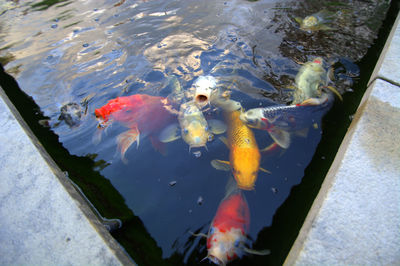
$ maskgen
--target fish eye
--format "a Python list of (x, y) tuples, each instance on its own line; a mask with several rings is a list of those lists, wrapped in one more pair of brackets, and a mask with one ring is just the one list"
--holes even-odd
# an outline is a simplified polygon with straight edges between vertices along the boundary
[(183, 131), (184, 134), (188, 134), (189, 132), (187, 128), (184, 128)]
[(234, 241), (234, 245), (236, 248), (239, 247), (240, 241), (239, 239), (238, 239)]

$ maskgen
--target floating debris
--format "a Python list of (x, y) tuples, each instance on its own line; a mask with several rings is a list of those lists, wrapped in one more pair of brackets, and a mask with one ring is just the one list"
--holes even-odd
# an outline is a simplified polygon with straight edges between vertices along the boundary
[(65, 104), (61, 107), (60, 111), (60, 115), (58, 119), (58, 120), (63, 121), (70, 127), (76, 127), (80, 124), (82, 116), (82, 111), (81, 106), (77, 103), (73, 102)]
[(170, 183), (169, 181), (169, 186), (173, 187), (174, 186), (176, 185), (177, 181), (171, 181)]
[(198, 201), (197, 199), (197, 204), (200, 205), (202, 205), (204, 201), (202, 197), (203, 196), (199, 196)]
[(278, 191), (278, 189), (274, 187), (271, 187), (271, 190), (275, 195)]

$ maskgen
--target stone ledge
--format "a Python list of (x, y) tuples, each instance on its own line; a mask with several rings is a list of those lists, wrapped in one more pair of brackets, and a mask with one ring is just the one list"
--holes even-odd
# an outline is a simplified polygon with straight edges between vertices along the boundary
[(68, 180), (49, 156), (22, 119), (1, 88), (0, 91), (0, 162), (0, 265), (129, 265), (134, 263), (101, 224)]
[(298, 236), (286, 260), (284, 265), (400, 265), (400, 259), (400, 176), (400, 87), (395, 84), (400, 81), (396, 75), (391, 75), (394, 69), (399, 70), (398, 50), (394, 52), (395, 47), (399, 47), (400, 43), (399, 15), (372, 76), (370, 85), (367, 90), (329, 171)]

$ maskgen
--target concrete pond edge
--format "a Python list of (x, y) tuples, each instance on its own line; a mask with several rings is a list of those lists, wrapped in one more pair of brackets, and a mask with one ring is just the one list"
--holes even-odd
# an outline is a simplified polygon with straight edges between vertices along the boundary
[[(400, 186), (400, 172), (399, 163), (394, 160), (400, 158), (400, 149), (397, 150), (400, 136), (396, 129), (395, 120), (400, 125), (400, 76), (400, 29), (399, 24), (400, 18), (398, 14), (369, 82), (368, 86), (333, 162), (325, 178), (320, 190), (286, 259), (284, 265), (398, 265), (400, 261), (400, 194), (398, 190)], [(380, 168), (376, 170), (376, 165), (371, 165), (368, 159), (376, 151), (380, 153), (382, 161), (386, 159), (393, 164), (390, 165), (379, 162)], [(364, 138), (363, 134), (371, 134), (364, 131), (376, 131), (374, 138)], [(370, 184), (377, 185), (382, 191), (375, 192)], [(382, 122), (394, 125), (394, 129), (383, 126)], [(350, 155), (359, 155), (360, 159), (351, 159)], [(379, 194), (390, 194), (393, 198), (386, 198)], [(353, 205), (360, 205), (353, 208), (353, 214), (346, 209), (351, 209)], [(363, 173), (359, 181), (355, 176)], [(370, 182), (364, 186), (362, 182)], [(361, 221), (357, 216), (364, 217)], [(381, 130), (375, 129), (382, 126)], [(390, 136), (383, 140), (384, 136)], [(379, 142), (379, 146), (373, 144)], [(346, 227), (352, 229), (347, 231)]]
[[(43, 169), (38, 172), (44, 172), (52, 178), (56, 180), (52, 186), (56, 186), (57, 190), (61, 191), (63, 199), (71, 200), (72, 204), (78, 208), (81, 213), (72, 213), (72, 215), (80, 216), (72, 222), (85, 223), (84, 230), (93, 231), (88, 234), (91, 237), (97, 234), (104, 241), (96, 246), (99, 250), (92, 252), (98, 254), (102, 253), (100, 264), (104, 263), (108, 265), (135, 265), (134, 261), (128, 255), (123, 248), (111, 235), (95, 214), (84, 197), (74, 186), (69, 178), (61, 170), (47, 152), (33, 133), (9, 99), (2, 88), (0, 86), (0, 104), (11, 113), (8, 117), (6, 122), (0, 121), (7, 124), (16, 122), (21, 129), (14, 125), (16, 139), (19, 134), (25, 134), (33, 145), (39, 161), (45, 162), (38, 167)], [(90, 255), (82, 261), (78, 261), (74, 260), (74, 256), (66, 257), (59, 260), (57, 258), (52, 260), (37, 258), (35, 254), (40, 247), (33, 247), (21, 248), (20, 252), (27, 251), (26, 254), (18, 254), (18, 247), (10, 237), (0, 232), (0, 242), (3, 246), (0, 250), (0, 264), (11, 262), (16, 263), (48, 263), (61, 264), (68, 263), (82, 265), (91, 260)], [(14, 172), (2, 177), (2, 182), (13, 183), (10, 187), (20, 189), (19, 185), (13, 184), (17, 181), (11, 180), (18, 178), (24, 179), (27, 174), (31, 171), (29, 170), (22, 174), (18, 173), (18, 176), (13, 176)], [(22, 195), (18, 196), (13, 195), (13, 198), (17, 197), (20, 202), (28, 192), (23, 191)], [(49, 201), (55, 198), (50, 198), (46, 199), (47, 195), (40, 192), (43, 201)], [(78, 241), (86, 241), (85, 245), (90, 246), (93, 239), (82, 239)], [(66, 239), (71, 242), (71, 238), (74, 238), (73, 234), (79, 234), (82, 232), (69, 232), (70, 237)], [(7, 213), (0, 203), (0, 217)], [(16, 247), (3, 248), (10, 240)], [(12, 153), (20, 154), (25, 152), (25, 147)], [(38, 240), (38, 236), (35, 232), (32, 237), (37, 241), (47, 241), (45, 240)], [(0, 221), (0, 224), (7, 226), (7, 221)], [(93, 260), (96, 265), (100, 261)], [(21, 261), (18, 257), (25, 257)], [(24, 219), (29, 219), (32, 217), (24, 217)], [(77, 254), (82, 251), (75, 250)], [(68, 215), (63, 214), (65, 219)], [(3, 197), (11, 198), (9, 195)], [(5, 186), (1, 188), (7, 190)], [(7, 194), (15, 193), (11, 191)], [(46, 215), (51, 215), (51, 213), (46, 213)], [(87, 226), (87, 221), (91, 226)], [(41, 184), (47, 181), (45, 179)], [(3, 196), (0, 192), (0, 198)], [(42, 178), (39, 174), (37, 177)], [(3, 154), (0, 156), (8, 156)], [(56, 207), (64, 207), (62, 205)], [(31, 237), (27, 235), (27, 239)], [(9, 250), (15, 252), (7, 252)], [(67, 196), (62, 191), (66, 192)], [(64, 211), (58, 210), (62, 213)]]

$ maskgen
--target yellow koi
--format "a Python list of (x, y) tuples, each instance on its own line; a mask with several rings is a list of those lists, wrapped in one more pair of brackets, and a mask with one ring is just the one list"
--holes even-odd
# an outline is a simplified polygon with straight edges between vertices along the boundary
[(225, 112), (225, 116), (227, 124), (227, 133), (228, 137), (227, 142), (223, 140), (230, 150), (230, 161), (213, 160), (211, 163), (215, 168), (220, 169), (225, 168), (220, 165), (229, 165), (235, 179), (239, 188), (246, 190), (250, 190), (254, 189), (254, 185), (257, 178), (258, 172), (260, 170), (267, 172), (268, 171), (260, 167), (260, 163), (261, 155), (254, 135), (251, 129), (243, 122), (240, 119), (241, 110), (237, 110), (230, 112)]

